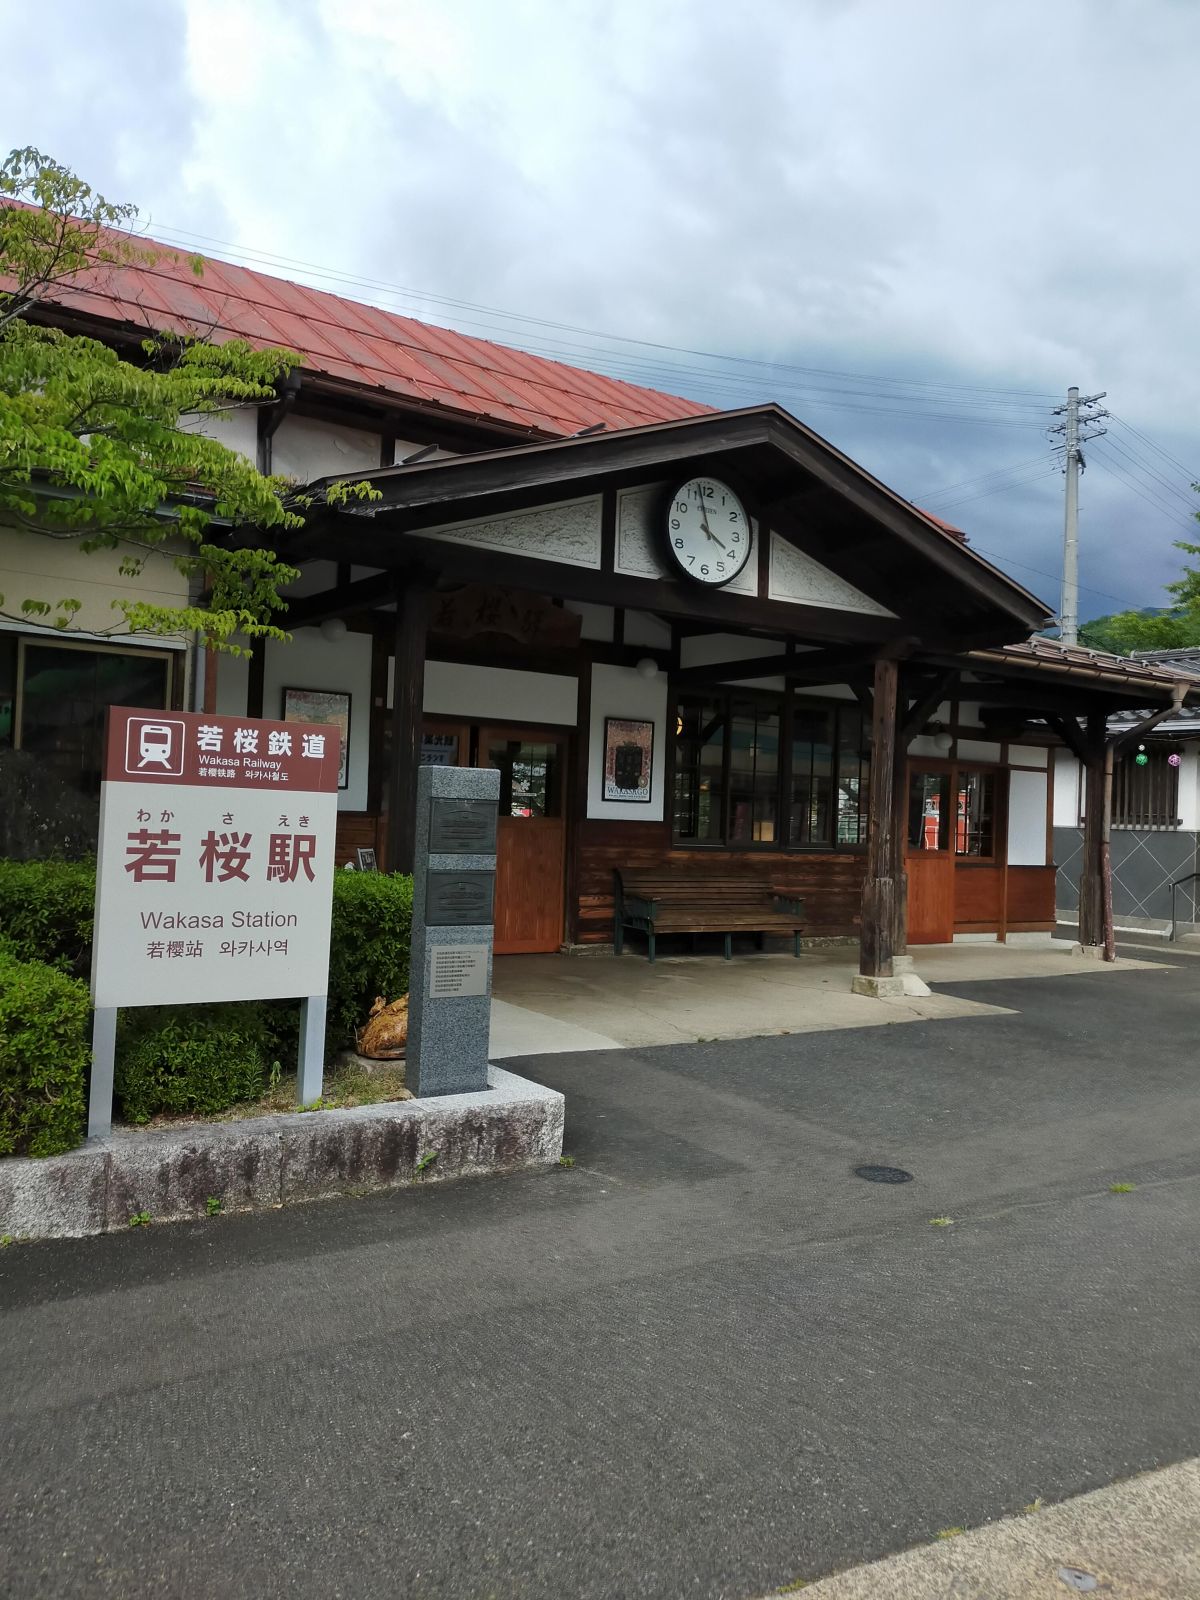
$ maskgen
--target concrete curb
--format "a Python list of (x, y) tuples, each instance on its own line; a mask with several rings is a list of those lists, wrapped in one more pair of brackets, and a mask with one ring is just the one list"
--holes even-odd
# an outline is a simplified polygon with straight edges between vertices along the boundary
[(561, 1156), (565, 1106), (563, 1095), (490, 1065), (487, 1091), (336, 1110), (273, 1115), (236, 1122), (121, 1131), (58, 1157), (0, 1160), (0, 1233), (24, 1239), (78, 1237), (128, 1228), (131, 1217), (147, 1214), (152, 1221), (183, 1220), (206, 1215), (209, 1197), (220, 1200), (222, 1212), (273, 1207), (342, 1194), (552, 1165)]

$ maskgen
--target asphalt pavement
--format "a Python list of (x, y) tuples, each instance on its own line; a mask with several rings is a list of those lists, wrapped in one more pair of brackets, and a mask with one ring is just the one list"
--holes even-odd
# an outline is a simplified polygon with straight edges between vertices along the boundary
[[(507, 1064), (566, 1093), (572, 1168), (0, 1251), (0, 1593), (6, 1596), (505, 1597), (751, 1597), (1014, 1511), (1200, 1453), (1200, 1297), (1194, 1247), (1200, 1214), (1200, 964), (962, 987), (1016, 1013), (745, 1041), (541, 1057)], [(853, 1176), (864, 1162), (904, 1167), (913, 1181), (883, 1186)]]

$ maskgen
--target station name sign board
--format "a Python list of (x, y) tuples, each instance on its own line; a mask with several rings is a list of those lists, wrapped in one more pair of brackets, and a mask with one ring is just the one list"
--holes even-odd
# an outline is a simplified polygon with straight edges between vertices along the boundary
[(92, 995), (95, 1008), (325, 995), (327, 988), (340, 748), (336, 730), (316, 725), (251, 718), (113, 708), (109, 712), (101, 801)]

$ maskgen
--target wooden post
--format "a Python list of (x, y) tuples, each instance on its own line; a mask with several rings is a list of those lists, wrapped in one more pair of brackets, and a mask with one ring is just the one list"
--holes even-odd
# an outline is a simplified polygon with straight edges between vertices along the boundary
[(413, 869), (416, 823), (417, 774), (419, 770), (426, 644), (432, 583), (425, 574), (407, 574), (397, 580), (397, 607), (395, 616), (392, 744), (390, 765), (387, 870), (411, 874)]
[(872, 978), (893, 977), (893, 960), (898, 944), (903, 948), (903, 830), (898, 828), (898, 766), (897, 738), (899, 665), (895, 659), (880, 659), (875, 662), (872, 704), (872, 742), (869, 799), (870, 814), (866, 878), (863, 891), (860, 942), (860, 976)]

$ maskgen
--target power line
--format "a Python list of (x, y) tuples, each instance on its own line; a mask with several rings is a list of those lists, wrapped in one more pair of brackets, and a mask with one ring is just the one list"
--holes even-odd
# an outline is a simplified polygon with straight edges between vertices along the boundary
[(1161, 456), (1169, 463), (1183, 473), (1193, 485), (1200, 480), (1200, 472), (1196, 472), (1186, 466), (1124, 419), (1113, 414), (1112, 419)]
[(1177, 497), (1189, 512), (1194, 512), (1197, 508), (1197, 502), (1194, 494), (1190, 489), (1182, 490), (1174, 483), (1164, 477), (1135, 452), (1131, 452), (1120, 441), (1110, 437), (1107, 447), (1115, 450), (1136, 470), (1173, 495)]
[(1178, 519), (1181, 515), (1177, 508), (1173, 507), (1154, 497), (1150, 491), (1130, 474), (1123, 466), (1102, 454), (1094, 454), (1093, 459), (1149, 505), (1171, 520)]
[[(749, 370), (765, 376), (776, 372), (848, 383), (863, 383), (887, 387), (878, 397), (905, 401), (915, 399), (986, 407), (1027, 409), (1049, 397), (1036, 391), (849, 372), (734, 355), (602, 331), (567, 322), (544, 318), (342, 272), (314, 263), (254, 249), (179, 228), (155, 229), (162, 242), (192, 248), (186, 241), (216, 245), (243, 258), (244, 262), (298, 269), (324, 280), (369, 289), (390, 297), (409, 296), (433, 305), (500, 318), (504, 321), (677, 356), (681, 355)], [(626, 350), (622, 359), (637, 360)]]

